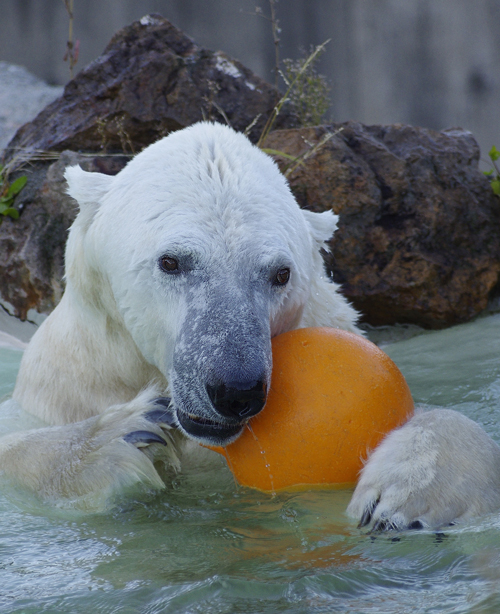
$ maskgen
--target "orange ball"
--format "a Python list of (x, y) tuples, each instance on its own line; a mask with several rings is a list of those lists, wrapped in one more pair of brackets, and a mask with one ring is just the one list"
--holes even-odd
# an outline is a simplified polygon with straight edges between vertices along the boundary
[(226, 457), (229, 466), (240, 484), (268, 492), (324, 486), (339, 488), (351, 486), (355, 481), (366, 457), (388, 432), (406, 422), (413, 413), (414, 406), (410, 391), (404, 377), (391, 359), (373, 343), (355, 334), (332, 328), (307, 328), (288, 332), (273, 338), (273, 371), (267, 402), (262, 412), (252, 419), (238, 440), (224, 448), (214, 448)]

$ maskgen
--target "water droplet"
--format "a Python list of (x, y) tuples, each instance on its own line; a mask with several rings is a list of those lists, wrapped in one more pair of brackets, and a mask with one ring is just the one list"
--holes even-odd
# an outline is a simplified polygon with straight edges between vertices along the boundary
[(276, 492), (274, 487), (274, 483), (273, 476), (270, 470), (270, 464), (267, 459), (265, 450), (262, 447), (255, 433), (248, 422), (246, 425), (250, 431), (260, 450), (261, 455), (263, 455), (263, 459), (269, 476), (271, 488), (271, 496), (274, 497), (276, 496)]

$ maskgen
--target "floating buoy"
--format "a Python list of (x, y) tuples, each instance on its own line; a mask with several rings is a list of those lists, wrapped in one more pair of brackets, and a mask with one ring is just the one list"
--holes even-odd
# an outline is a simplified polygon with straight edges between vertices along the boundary
[(272, 342), (273, 366), (271, 383), (266, 404), (261, 413), (251, 419), (241, 436), (234, 442), (223, 448), (213, 448), (225, 456), (231, 470), (240, 484), (267, 492), (318, 487), (345, 488), (353, 485), (366, 458), (388, 432), (406, 422), (413, 413), (414, 405), (408, 385), (398, 368), (388, 356), (373, 343), (358, 335), (333, 328), (305, 328), (291, 331), (275, 337)]

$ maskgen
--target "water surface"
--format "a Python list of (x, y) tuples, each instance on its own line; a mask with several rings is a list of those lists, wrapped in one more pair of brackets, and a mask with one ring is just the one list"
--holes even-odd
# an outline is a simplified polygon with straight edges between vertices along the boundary
[[(156, 496), (145, 502), (125, 501), (112, 512), (90, 516), (46, 507), (6, 487), (0, 494), (0, 612), (101, 613), (262, 613), (327, 613), (336, 612), (369, 613), (469, 612), (478, 614), (500, 612), (500, 514), (494, 514), (440, 533), (419, 532), (373, 537), (359, 531), (344, 513), (350, 493), (317, 491), (269, 496), (237, 487), (222, 463), (202, 473), (188, 472), (175, 480), (169, 493)], [(495, 314), (445, 331), (427, 332), (408, 339), (384, 344), (384, 348), (402, 369), (417, 403), (453, 408), (478, 421), (500, 443), (500, 315)], [(0, 399), (12, 390), (21, 354), (20, 350), (0, 349)], [(6, 409), (0, 419), (0, 428), (8, 429), (20, 419)]]

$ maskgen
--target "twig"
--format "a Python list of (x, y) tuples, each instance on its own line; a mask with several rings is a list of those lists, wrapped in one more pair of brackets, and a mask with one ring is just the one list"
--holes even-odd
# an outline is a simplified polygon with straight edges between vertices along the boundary
[(283, 174), (287, 177), (295, 171), (298, 166), (302, 165), (308, 159), (314, 155), (329, 141), (345, 129), (342, 127), (334, 132), (327, 132), (314, 146), (296, 158), (296, 162), (293, 166), (289, 166), (285, 169)]
[(280, 61), (279, 54), (279, 49), (281, 40), (279, 36), (281, 29), (279, 26), (279, 21), (276, 17), (276, 11), (275, 6), (279, 0), (269, 0), (271, 17), (267, 16), (263, 11), (262, 8), (257, 6), (253, 12), (250, 12), (241, 10), (242, 13), (248, 15), (261, 17), (271, 22), (273, 40), (275, 47), (275, 87), (278, 91), (279, 80), (278, 78), (279, 72), (279, 65)]
[(70, 77), (73, 80), (73, 69), (78, 60), (79, 50), (79, 39), (73, 44), (73, 25), (74, 19), (73, 8), (74, 0), (63, 0), (69, 17), (69, 21), (68, 40), (66, 46), (66, 51), (62, 61), (69, 61)]
[(246, 127), (244, 131), (244, 135), (247, 136), (249, 135), (252, 129), (256, 124), (259, 120), (262, 114), (260, 113), (258, 113), (254, 118), (250, 124)]
[(212, 104), (224, 119), (229, 127), (232, 127), (232, 125), (224, 110), (219, 104), (212, 100)]
[[(40, 161), (54, 161), (59, 159), (62, 153), (54, 150), (37, 150), (19, 147), (20, 148), (11, 148), (8, 150), (17, 152), (13, 157), (10, 162), (5, 165), (2, 169), (2, 176), (7, 178), (9, 174), (14, 171), (19, 171), (33, 162)], [(81, 156), (90, 158), (101, 157), (132, 157), (132, 154), (124, 153), (86, 152), (78, 152)]]
[(271, 13), (271, 20), (273, 39), (274, 44), (275, 48), (275, 87), (278, 91), (279, 82), (278, 84), (279, 75), (280, 55), (279, 57), (280, 43), (280, 39), (279, 34), (281, 33), (281, 29), (279, 27), (279, 22), (276, 17), (275, 3), (279, 0), (269, 0), (270, 7)]
[(309, 148), (304, 152), (298, 156), (290, 155), (283, 151), (267, 148), (263, 148), (262, 151), (268, 155), (281, 157), (291, 161), (282, 172), (286, 178), (308, 159), (316, 153), (330, 140), (344, 130), (344, 126), (333, 132), (326, 132), (323, 136), (314, 146), (304, 139)]

